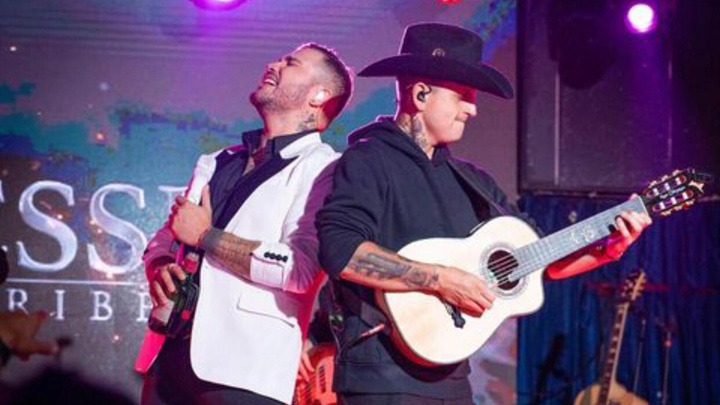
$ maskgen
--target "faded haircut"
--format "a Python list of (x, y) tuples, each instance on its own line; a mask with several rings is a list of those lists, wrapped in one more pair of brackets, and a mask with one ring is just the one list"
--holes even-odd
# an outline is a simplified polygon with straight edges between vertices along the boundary
[(333, 95), (333, 102), (326, 111), (327, 118), (330, 124), (335, 117), (337, 117), (347, 104), (353, 93), (353, 82), (351, 69), (341, 60), (335, 50), (326, 46), (316, 43), (309, 42), (299, 46), (298, 49), (310, 48), (319, 51), (324, 55), (323, 62), (330, 76), (331, 83), (330, 84)]

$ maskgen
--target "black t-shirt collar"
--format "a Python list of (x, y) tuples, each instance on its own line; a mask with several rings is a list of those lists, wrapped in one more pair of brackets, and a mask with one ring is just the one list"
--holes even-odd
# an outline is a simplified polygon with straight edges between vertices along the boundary
[[(263, 151), (265, 160), (280, 154), (281, 151), (286, 147), (297, 140), (307, 135), (318, 132), (317, 129), (312, 129), (291, 134), (274, 137), (267, 142)], [(259, 149), (261, 142), (263, 131), (261, 128), (256, 130), (248, 131), (243, 133), (242, 138), (243, 144), (248, 152), (249, 156), (254, 155)]]

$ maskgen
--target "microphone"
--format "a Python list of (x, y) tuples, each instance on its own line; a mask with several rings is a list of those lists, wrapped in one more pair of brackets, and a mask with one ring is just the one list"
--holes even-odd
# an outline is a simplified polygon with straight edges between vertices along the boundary
[(215, 160), (211, 158), (209, 159), (200, 159), (195, 168), (193, 174), (190, 184), (185, 196), (190, 202), (199, 205), (201, 201), (202, 189), (209, 183), (215, 168)]
[[(193, 279), (193, 275), (199, 268), (202, 252), (198, 248), (182, 244), (176, 238), (170, 247), (171, 253), (175, 253), (175, 263), (179, 264), (186, 276), (183, 282), (173, 278), (176, 287), (176, 291), (164, 305), (154, 307), (148, 319), (148, 328), (156, 333), (173, 338), (189, 336), (190, 324), (199, 294), (199, 286)], [(214, 158), (203, 157), (198, 161), (185, 196), (192, 203), (200, 205), (203, 188), (208, 184), (215, 169), (215, 162)]]
[[(215, 159), (211, 158), (207, 159), (201, 158), (198, 162), (194, 170), (188, 189), (186, 190), (185, 197), (192, 203), (197, 205), (201, 204), (202, 191), (205, 186), (209, 184), (210, 180), (215, 169)], [(174, 253), (176, 258), (176, 263), (182, 264), (185, 257), (185, 251), (191, 249), (181, 244), (178, 240), (174, 240), (171, 246), (171, 253)]]

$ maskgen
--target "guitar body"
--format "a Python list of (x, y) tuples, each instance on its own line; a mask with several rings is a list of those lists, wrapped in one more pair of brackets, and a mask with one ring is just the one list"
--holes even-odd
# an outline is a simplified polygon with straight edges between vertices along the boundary
[(292, 405), (334, 405), (338, 402), (336, 395), (332, 389), (332, 385), (334, 372), (334, 361), (336, 350), (333, 343), (322, 343), (310, 350), (309, 355), (310, 361), (316, 371), (310, 376), (308, 381), (297, 380), (295, 392)]
[(506, 318), (535, 312), (543, 304), (542, 271), (548, 265), (609, 236), (616, 219), (624, 210), (665, 216), (692, 205), (703, 193), (704, 184), (712, 180), (712, 176), (689, 169), (676, 171), (653, 182), (642, 193), (625, 202), (540, 239), (534, 230), (520, 219), (508, 216), (493, 218), (481, 226), (468, 238), (434, 238), (412, 242), (398, 251), (400, 255), (415, 261), (452, 266), (481, 277), (493, 290), (496, 296), (493, 306), (478, 317), (469, 316), (446, 304), (433, 295), (416, 292), (398, 292), (376, 291), (376, 301), (392, 323), (391, 334), (394, 343), (407, 358), (420, 365), (435, 366), (456, 363), (469, 357), (485, 343)]
[[(543, 304), (542, 271), (537, 271), (510, 285), (493, 286), (496, 298), (491, 308), (478, 317), (461, 314), (466, 321), (463, 327), (456, 327), (445, 305), (435, 296), (417, 292), (390, 292), (378, 291), (377, 296), (378, 303), (393, 323), (392, 337), (397, 347), (410, 359), (419, 364), (432, 366), (456, 363), (469, 357), (485, 343), (504, 320), (511, 317), (536, 311)], [(417, 241), (402, 248), (398, 253), (403, 256), (416, 261), (453, 266), (483, 278), (489, 285), (492, 277), (488, 264), (491, 260), (508, 259), (516, 249), (537, 240), (538, 236), (532, 228), (520, 219), (507, 215), (489, 220), (466, 239), (436, 238)]]
[[(610, 405), (648, 405), (648, 402), (641, 398), (626, 390), (624, 386), (613, 380), (610, 385), (609, 394), (607, 404)], [(575, 399), (574, 405), (601, 405), (599, 401), (601, 386), (598, 382), (589, 386), (582, 390)]]

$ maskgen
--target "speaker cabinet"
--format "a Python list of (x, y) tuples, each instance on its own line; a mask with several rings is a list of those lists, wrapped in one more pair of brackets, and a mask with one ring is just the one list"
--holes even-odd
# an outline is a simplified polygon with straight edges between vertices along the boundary
[[(717, 34), (706, 38), (710, 30), (717, 32), (717, 22), (698, 25), (697, 20), (718, 19), (717, 12), (699, 11), (687, 6), (682, 9), (670, 9), (670, 2), (658, 2), (659, 20), (657, 30), (645, 35), (631, 34), (624, 25), (625, 1), (554, 0), (518, 1), (519, 53), (519, 183), (522, 191), (597, 192), (628, 192), (641, 190), (647, 182), (678, 167), (692, 165), (717, 171), (719, 150), (718, 145), (719, 70), (716, 65), (718, 58)], [(701, 60), (689, 59), (692, 52), (702, 52)]]

